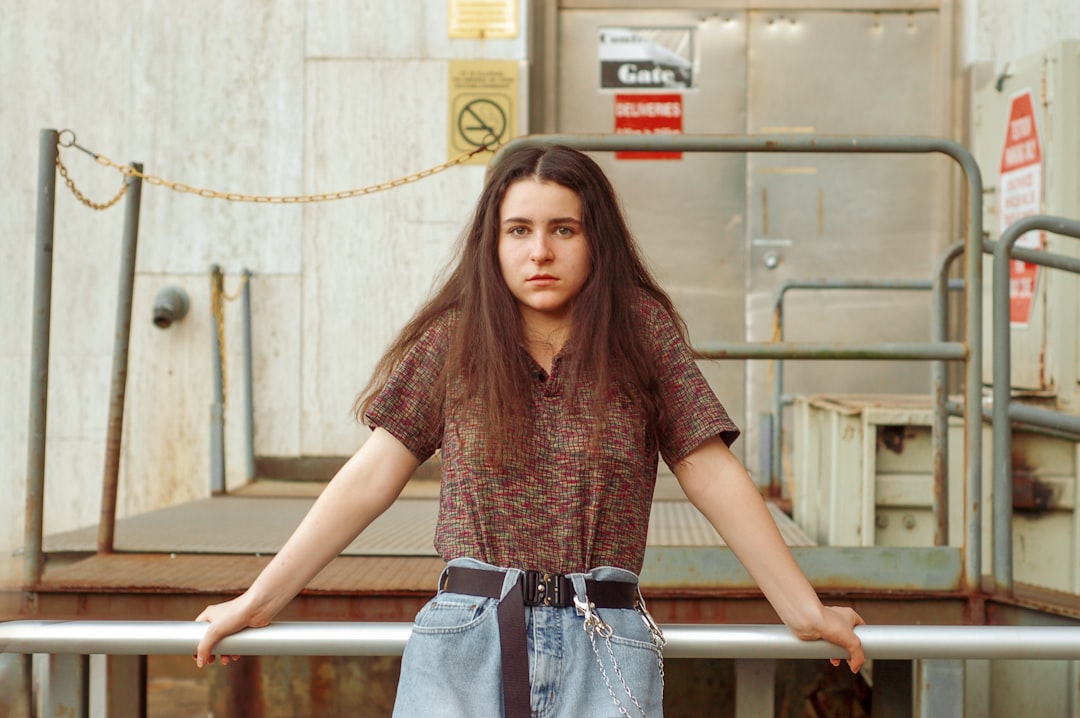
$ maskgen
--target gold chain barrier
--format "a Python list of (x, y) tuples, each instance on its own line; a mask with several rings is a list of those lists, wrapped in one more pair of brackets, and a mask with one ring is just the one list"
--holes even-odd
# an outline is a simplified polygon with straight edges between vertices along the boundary
[[(264, 204), (303, 204), (347, 199), (388, 190), (418, 181), (463, 163), (485, 151), (494, 152), (500, 143), (490, 142), (438, 165), (394, 179), (363, 187), (333, 192), (298, 195), (263, 195), (245, 194), (198, 187), (165, 179), (156, 175), (139, 171), (131, 166), (118, 163), (104, 155), (89, 150), (77, 144), (74, 132), (66, 128), (58, 134), (58, 148), (73, 147), (91, 156), (98, 164), (117, 170), (126, 178), (137, 177), (149, 185), (162, 186), (180, 193), (193, 194), (203, 198)], [(117, 194), (108, 201), (99, 203), (91, 200), (79, 190), (57, 153), (57, 166), (66, 184), (80, 202), (95, 210), (105, 210), (116, 204), (125, 194), (128, 184), (126, 180)]]

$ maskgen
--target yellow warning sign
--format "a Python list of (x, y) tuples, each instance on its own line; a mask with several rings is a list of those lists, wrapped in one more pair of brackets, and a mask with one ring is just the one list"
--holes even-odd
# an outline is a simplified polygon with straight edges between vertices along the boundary
[[(461, 60), (449, 62), (448, 98), (449, 102), (448, 159), (484, 146), (504, 143), (517, 134), (518, 62), (512, 61)], [(470, 164), (485, 164), (491, 159), (488, 153), (480, 153), (469, 161)]]
[(518, 0), (448, 0), (448, 37), (458, 39), (477, 38), (481, 39), (504, 38), (516, 38), (518, 34)]

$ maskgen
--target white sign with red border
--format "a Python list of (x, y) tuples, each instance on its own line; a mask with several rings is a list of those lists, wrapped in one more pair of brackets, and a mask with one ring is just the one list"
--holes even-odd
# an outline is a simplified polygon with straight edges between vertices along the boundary
[[(1029, 88), (1017, 94), (1011, 100), (1000, 169), (999, 192), (999, 235), (1018, 220), (1042, 212), (1042, 156), (1032, 94)], [(1012, 259), (1010, 266), (1010, 321), (1012, 325), (1027, 326), (1030, 320), (1038, 275), (1038, 265)], [(1043, 249), (1043, 233), (1032, 230), (1019, 239), (1014, 246), (1035, 249)]]

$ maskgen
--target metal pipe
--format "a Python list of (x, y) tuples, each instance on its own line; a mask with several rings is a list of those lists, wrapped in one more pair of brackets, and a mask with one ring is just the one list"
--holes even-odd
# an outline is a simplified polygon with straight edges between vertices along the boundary
[(211, 369), (212, 379), (212, 396), (210, 430), (210, 495), (219, 495), (225, 492), (224, 410), (224, 379), (222, 365), (222, 352), (216, 308), (220, 306), (223, 279), (221, 267), (215, 264), (211, 266), (211, 309), (212, 365)]
[[(1080, 273), (1080, 258), (1047, 252), (1045, 251), (1013, 246), (1010, 253), (1011, 258), (1034, 264), (1076, 273)], [(983, 240), (983, 252), (993, 255), (999, 243), (997, 240)], [(1035, 215), (1044, 217), (1047, 215)]]
[(515, 138), (498, 150), (490, 163), (494, 166), (509, 152), (521, 147), (558, 143), (572, 146), (584, 151), (638, 151), (649, 150), (699, 152), (731, 152), (896, 153), (900, 154), (941, 153), (953, 159), (964, 173), (966, 188), (964, 203), (967, 213), (965, 220), (965, 344), (967, 348), (964, 377), (965, 414), (964, 429), (965, 505), (966, 527), (964, 544), (965, 584), (972, 589), (979, 585), (982, 559), (981, 536), (982, 512), (982, 445), (981, 424), (976, 415), (981, 400), (982, 344), (982, 259), (981, 255), (983, 182), (979, 166), (971, 152), (958, 142), (943, 138), (908, 136), (728, 135), (554, 135)]
[[(1017, 403), (1010, 403), (1008, 414), (1010, 423), (1015, 428), (1069, 441), (1080, 441), (1080, 418), (1072, 415)], [(954, 416), (964, 416), (963, 407), (958, 403), (950, 401), (945, 403), (947, 412)], [(985, 406), (981, 408), (982, 418), (989, 423), (994, 419), (992, 409)]]
[(1008, 412), (1009, 418), (1014, 421), (1057, 430), (1071, 434), (1075, 437), (1080, 437), (1080, 416), (1020, 403), (1011, 403)]
[[(1010, 289), (1009, 264), (1012, 258), (1019, 255), (1012, 246), (1028, 231), (1043, 229), (1061, 235), (1080, 238), (1080, 222), (1046, 215), (1035, 215), (1020, 219), (1007, 228), (993, 247), (992, 319), (993, 339), (992, 437), (993, 517), (992, 546), (993, 556), (992, 579), (999, 589), (1011, 593), (1013, 586), (1012, 511), (1012, 439), (1009, 419), (1011, 403), (1011, 362)], [(1047, 263), (1047, 255), (1041, 252), (1033, 252), (1027, 261), (1041, 265)], [(1060, 266), (1061, 255), (1051, 255), (1050, 261)]]
[(242, 270), (243, 282), (241, 299), (244, 379), (245, 453), (245, 478), (250, 481), (255, 479), (254, 420), (252, 320), (250, 287), (252, 274), (249, 269)]
[(27, 589), (33, 589), (40, 580), (43, 568), (43, 529), (50, 333), (55, 206), (56, 166), (59, 133), (54, 129), (42, 129), (39, 134), (39, 159), (32, 331), (25, 515), (23, 581)]
[[(113, 553), (114, 545), (119, 474), (130, 340), (130, 336), (142, 184), (141, 176), (134, 175), (127, 177), (128, 188), (125, 199), (125, 216), (120, 256), (120, 266), (115, 324), (111, 383), (101, 508), (98, 532), (98, 553)], [(136, 162), (130, 164), (138, 174), (143, 170), (142, 164)]]
[(841, 360), (853, 359), (874, 360), (938, 360), (961, 361), (967, 357), (967, 349), (963, 343), (956, 342), (934, 343), (891, 343), (845, 344), (810, 342), (742, 342), (736, 343), (710, 342), (695, 345), (694, 350), (704, 359), (792, 359)]
[[(931, 431), (932, 467), (933, 474), (935, 531), (934, 545), (943, 546), (948, 544), (949, 501), (948, 486), (948, 414), (945, 407), (948, 397), (948, 382), (947, 363), (935, 360), (930, 367), (933, 408)], [(964, 243), (953, 244), (937, 262), (933, 276), (931, 327), (931, 339), (936, 342), (948, 342), (948, 290), (952, 285), (948, 277), (953, 262), (963, 254)]]
[[(990, 626), (867, 625), (855, 627), (868, 659), (1021, 659), (1064, 660), (1080, 658), (1080, 626)], [(0, 652), (46, 654), (165, 655), (191, 655), (206, 629), (206, 623), (171, 621), (14, 621), (0, 624)], [(217, 649), (224, 655), (259, 655), (401, 656), (413, 624), (402, 622), (281, 622), (257, 629), (248, 629), (223, 639)], [(663, 627), (667, 643), (663, 653), (669, 658), (767, 658), (812, 659), (845, 658), (843, 649), (823, 641), (800, 641), (783, 625), (734, 625), (676, 624)]]
[[(780, 283), (774, 291), (774, 339), (782, 342), (784, 335), (784, 300), (788, 291), (796, 289), (811, 290), (922, 291), (932, 290), (935, 284), (930, 280), (888, 279), (790, 279)], [(778, 492), (782, 475), (783, 413), (783, 360), (777, 359), (774, 366), (771, 404), (773, 416), (773, 430), (771, 436), (771, 451), (769, 488)], [(963, 280), (955, 280), (947, 283), (948, 289), (963, 289)], [(947, 337), (933, 336), (934, 341), (946, 341)]]

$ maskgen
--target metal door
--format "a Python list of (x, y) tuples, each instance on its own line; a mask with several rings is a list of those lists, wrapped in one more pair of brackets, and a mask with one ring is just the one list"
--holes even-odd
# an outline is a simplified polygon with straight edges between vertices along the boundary
[[(555, 132), (610, 133), (617, 127), (616, 98), (649, 92), (675, 92), (679, 97), (683, 133), (949, 134), (945, 26), (937, 12), (801, 11), (577, 9), (565, 1), (558, 14), (555, 47)], [(773, 335), (772, 298), (776, 287), (787, 278), (929, 278), (937, 253), (950, 243), (950, 165), (947, 160), (923, 157), (783, 154), (750, 156), (688, 153), (677, 159), (645, 160), (596, 155), (617, 186), (644, 253), (688, 322), (693, 342), (763, 340)], [(786, 309), (786, 336), (793, 340), (834, 341), (928, 340), (930, 295), (792, 294)], [(637, 32), (648, 38), (664, 30), (690, 39), (677, 49), (692, 61), (687, 86), (669, 90), (606, 87), (600, 66), (601, 46), (612, 30)], [(908, 363), (789, 363), (785, 371), (788, 392), (928, 392), (928, 365)], [(710, 382), (745, 432), (741, 453), (752, 470), (759, 468), (759, 420), (771, 407), (768, 363), (724, 361), (704, 366)]]

